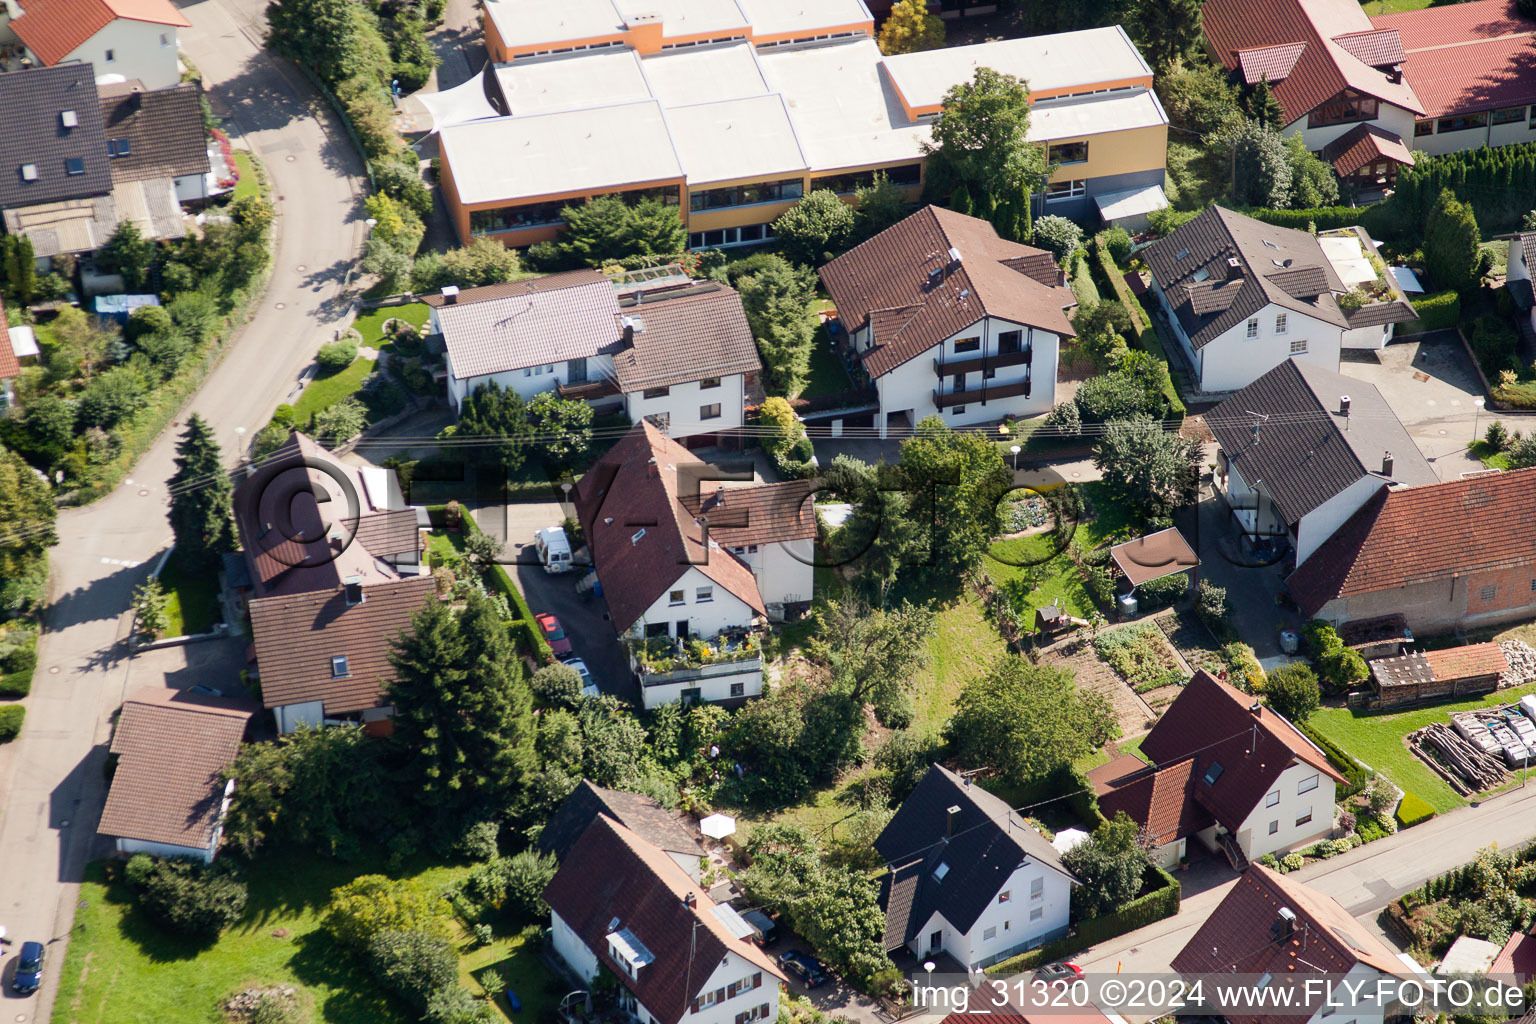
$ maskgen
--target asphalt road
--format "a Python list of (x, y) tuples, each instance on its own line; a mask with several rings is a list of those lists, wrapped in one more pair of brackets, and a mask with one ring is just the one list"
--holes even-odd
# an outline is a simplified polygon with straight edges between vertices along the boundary
[[(28, 999), (0, 996), (0, 1016), (11, 1022), (49, 1020), (83, 867), (89, 856), (105, 788), (102, 770), (111, 715), (132, 688), (162, 679), (133, 667), (124, 645), (129, 595), (170, 540), (165, 482), (171, 473), (175, 430), (166, 432), (117, 491), (88, 507), (66, 511), (59, 518), (60, 543), (53, 553), (47, 628), (39, 646), (39, 667), (21, 738), (0, 750), (0, 921), (13, 941), (47, 941), (49, 966), (41, 993)], [(262, 53), (258, 25), (263, 3), (207, 0), (183, 8), (193, 27), (180, 33), (183, 52), (202, 70), (214, 107), (265, 163), (276, 196), (278, 238), (270, 290), (229, 346), (224, 359), (182, 414), (199, 413), (215, 427), (220, 442), (232, 453), (240, 427), (252, 435), (292, 390), (299, 374), (322, 342), (330, 340), (349, 304), (341, 289), (362, 243), (360, 161), (328, 109), (299, 73)]]

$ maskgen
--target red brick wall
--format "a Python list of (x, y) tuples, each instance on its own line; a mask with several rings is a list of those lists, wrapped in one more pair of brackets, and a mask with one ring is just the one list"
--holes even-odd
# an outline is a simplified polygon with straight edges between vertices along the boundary
[[(1511, 568), (1474, 574), (1468, 577), (1466, 595), (1466, 614), (1471, 617), (1504, 612), (1536, 605), (1536, 590), (1532, 590), (1532, 583), (1536, 578), (1536, 566), (1527, 564)], [(1483, 600), (1483, 592), (1490, 587), (1494, 588), (1492, 599)]]

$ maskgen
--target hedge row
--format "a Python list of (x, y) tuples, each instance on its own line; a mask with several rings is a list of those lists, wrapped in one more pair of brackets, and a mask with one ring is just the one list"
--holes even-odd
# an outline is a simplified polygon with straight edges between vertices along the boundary
[(1255, 208), (1241, 211), (1246, 215), (1263, 222), (1294, 229), (1324, 231), (1360, 225), (1376, 240), (1396, 237), (1405, 230), (1401, 215), (1391, 201), (1366, 207), (1339, 206), (1296, 210), (1278, 210)]
[(1397, 335), (1408, 335), (1456, 327), (1460, 320), (1461, 302), (1459, 294), (1453, 289), (1428, 294), (1421, 298), (1411, 300), (1412, 307), (1420, 315), (1418, 320), (1400, 325), (1397, 329)]
[(1157, 888), (1129, 902), (1114, 912), (1078, 922), (1072, 933), (987, 968), (989, 974), (1010, 974), (1030, 971), (1042, 964), (1073, 955), (1099, 943), (1175, 915), (1180, 911), (1181, 884), (1167, 872), (1149, 864), (1144, 884), (1156, 884)]
[(30, 633), (18, 644), (0, 655), (0, 699), (21, 699), (29, 694), (37, 661), (36, 649), (38, 638), (36, 633)]
[(1138, 346), (1149, 353), (1160, 363), (1161, 390), (1168, 404), (1168, 418), (1182, 420), (1187, 410), (1172, 380), (1166, 352), (1147, 312), (1125, 281), (1112, 259), (1102, 233), (1095, 237), (1092, 247), (1092, 262), (1098, 276), (1130, 314), (1134, 329), (1138, 332), (1136, 342)]
[(20, 733), (25, 714), (25, 708), (19, 705), (7, 705), (0, 708), (0, 743), (10, 742)]
[(1423, 822), (1435, 816), (1436, 812), (1426, 801), (1410, 792), (1406, 792), (1396, 812), (1397, 821), (1401, 827), (1406, 828)]
[[(511, 625), (514, 636), (542, 664), (547, 664), (554, 660), (553, 652), (534, 620), (534, 616), (521, 591), (513, 582), (503, 565), (498, 564), (491, 566), (488, 576), (490, 585), (506, 597), (517, 618)], [(468, 535), (482, 532), (467, 508), (463, 509), (460, 516), (460, 528)], [(445, 506), (428, 506), (429, 519), (435, 524), (443, 522)]]
[(1370, 776), (1367, 768), (1342, 749), (1304, 722), (1291, 723), (1308, 739), (1321, 749), (1328, 760), (1346, 779), (1347, 783), (1342, 793), (1337, 794), (1340, 799), (1357, 794), (1362, 791)]

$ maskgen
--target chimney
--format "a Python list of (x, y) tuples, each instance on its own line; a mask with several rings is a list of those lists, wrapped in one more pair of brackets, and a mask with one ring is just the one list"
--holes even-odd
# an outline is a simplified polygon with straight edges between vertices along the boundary
[(946, 809), (945, 832), (945, 838), (948, 839), (952, 837), (958, 824), (962, 808), (958, 805), (952, 805)]
[(1350, 414), (1351, 406), (1351, 399), (1349, 395), (1342, 395), (1339, 400), (1339, 411), (1341, 415), (1347, 418)]
[(1381, 472), (1383, 476), (1392, 477), (1394, 466), (1394, 459), (1390, 450), (1383, 453)]
[(1272, 923), (1270, 931), (1273, 941), (1279, 942), (1290, 938), (1295, 932), (1296, 915), (1290, 908), (1282, 906), (1278, 909), (1276, 920)]
[(1227, 280), (1233, 280), (1240, 279), (1243, 275), (1243, 267), (1241, 262), (1236, 256), (1227, 258)]
[(442, 286), (441, 293), (445, 304), (455, 304), (460, 290), (458, 286), (452, 285)]
[(658, 477), (659, 473), (657, 459), (653, 456), (647, 461), (647, 477), (653, 479)]
[(1256, 700), (1251, 703), (1249, 708), (1250, 712), (1256, 717), (1260, 717), (1262, 714), (1262, 705), (1260, 701)]
[(962, 261), (962, 256), (959, 250), (954, 247), (950, 247), (947, 254), (951, 264), (960, 264)]
[(684, 905), (690, 908), (695, 908), (697, 904), (696, 895), (693, 891), (688, 891), (684, 897)]
[(621, 319), (622, 331), (622, 344), (625, 349), (631, 349), (634, 345), (634, 338), (635, 330), (633, 318), (626, 316)]

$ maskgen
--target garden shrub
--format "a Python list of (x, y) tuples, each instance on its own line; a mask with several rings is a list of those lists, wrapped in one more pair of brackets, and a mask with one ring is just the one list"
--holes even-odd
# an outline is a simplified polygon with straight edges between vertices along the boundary
[(1469, 342), (1475, 357), (1486, 376), (1495, 379), (1502, 370), (1517, 370), (1520, 364), (1516, 354), (1518, 337), (1514, 328), (1508, 320), (1487, 314), (1474, 320), (1469, 333)]
[(420, 883), (411, 879), (394, 880), (378, 874), (361, 876), (344, 886), (335, 889), (320, 924), (338, 943), (364, 949), (378, 933), (388, 931), (417, 931), (446, 938), (449, 933), (447, 904), (439, 895)]
[(1284, 856), (1280, 861), (1281, 868), (1286, 872), (1297, 870), (1304, 865), (1304, 858), (1302, 854), (1298, 852), (1292, 852)]
[(404, 410), (408, 401), (408, 397), (404, 389), (388, 376), (375, 372), (366, 377), (359, 395), (368, 412), (369, 422), (375, 422), (397, 414)]
[(247, 885), (224, 865), (205, 865), (182, 858), (157, 859), (139, 853), (129, 861), (125, 874), (141, 906), (148, 914), (178, 933), (212, 939), (241, 918), (247, 905), (248, 893)]
[(1260, 864), (1273, 870), (1278, 870), (1279, 864), (1273, 853), (1265, 853), (1259, 859)]
[(1265, 673), (1252, 647), (1246, 643), (1236, 642), (1224, 644), (1219, 653), (1226, 669), (1228, 682), (1247, 694), (1261, 691), (1265, 683)]
[(1218, 640), (1227, 640), (1235, 634), (1231, 624), (1232, 606), (1225, 588), (1214, 585), (1207, 580), (1202, 579), (1197, 586), (1196, 601), (1196, 610), (1199, 618)]
[(1413, 334), (1456, 327), (1460, 320), (1461, 302), (1460, 295), (1454, 290), (1444, 290), (1409, 300), (1419, 319), (1399, 326), (1397, 334)]
[(1124, 228), (1116, 227), (1103, 232), (1100, 237), (1103, 244), (1116, 264), (1124, 264), (1129, 258), (1132, 246), (1132, 240), (1130, 235)]
[(324, 344), (319, 350), (316, 359), (317, 367), (320, 375), (327, 376), (341, 371), (350, 366), (357, 358), (357, 342), (350, 337), (345, 337), (340, 340)]
[(434, 993), (458, 982), (458, 957), (451, 943), (443, 938), (417, 931), (385, 931), (374, 936), (367, 946), (367, 959), (370, 969), (381, 984), (422, 1011)]
[(1189, 578), (1183, 573), (1175, 573), (1139, 585), (1136, 589), (1142, 609), (1152, 609), (1171, 604), (1185, 595), (1189, 589)]
[(1406, 828), (1418, 824), (1435, 816), (1436, 812), (1426, 801), (1410, 792), (1406, 792), (1396, 812), (1397, 821), (1401, 827)]
[(1346, 647), (1340, 646), (1327, 651), (1317, 659), (1317, 673), (1319, 681), (1330, 692), (1337, 693), (1363, 681), (1369, 677), (1369, 670), (1363, 658), (1355, 651)]
[(0, 743), (12, 741), (19, 733), (25, 716), (25, 708), (18, 705), (0, 706)]

